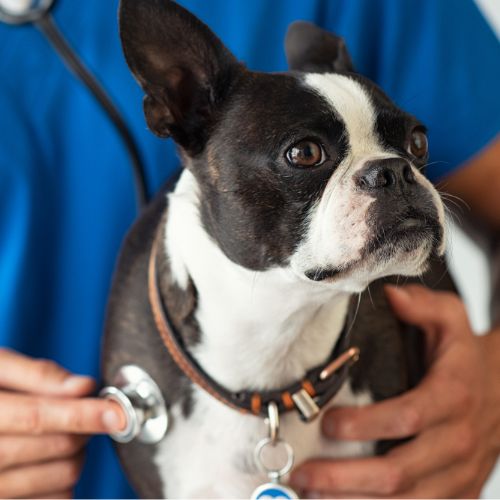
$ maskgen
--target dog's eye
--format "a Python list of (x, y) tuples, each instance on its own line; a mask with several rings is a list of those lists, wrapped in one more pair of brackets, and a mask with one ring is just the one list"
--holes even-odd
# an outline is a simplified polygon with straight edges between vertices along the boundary
[(412, 131), (408, 148), (408, 152), (418, 159), (422, 159), (427, 155), (428, 149), (428, 143), (426, 135), (422, 130), (417, 128)]
[(302, 140), (287, 150), (286, 157), (289, 163), (294, 166), (301, 167), (310, 167), (319, 165), (325, 161), (325, 154), (321, 145), (310, 140)]

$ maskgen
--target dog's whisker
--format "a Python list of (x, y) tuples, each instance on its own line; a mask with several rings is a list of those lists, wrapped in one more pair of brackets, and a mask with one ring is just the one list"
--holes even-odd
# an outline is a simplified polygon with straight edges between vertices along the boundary
[(355, 311), (353, 315), (352, 321), (348, 327), (347, 333), (347, 337), (349, 337), (351, 333), (358, 315), (360, 307), (361, 301), (362, 293), (358, 293), (358, 298)]
[(375, 308), (375, 306), (371, 292), (370, 288), (370, 284), (368, 284), (367, 289), (367, 290), (370, 300), (372, 307)]
[[(299, 72), (266, 74), (245, 69), (208, 27), (174, 2), (120, 0), (120, 34), (127, 62), (146, 94), (144, 109), (149, 127), (160, 136), (170, 135), (179, 148), (184, 169), (170, 200), (156, 220), (156, 208), (141, 217), (125, 242), (125, 258), (120, 261), (112, 293), (113, 309), (106, 335), (112, 335), (104, 366), (108, 372), (119, 360), (133, 360), (160, 379), (172, 402), (175, 425), (168, 430), (172, 437), (143, 452), (165, 484), (173, 485), (164, 497), (180, 497), (177, 493), (254, 498), (245, 486), (259, 480), (254, 459), (265, 436), (276, 437), (280, 413), (295, 412), (312, 421), (342, 387), (342, 404), (359, 405), (378, 399), (376, 390), (389, 380), (399, 389), (409, 388), (414, 368), (403, 349), (399, 324), (389, 308), (379, 306), (383, 293), (380, 284), (428, 281), (421, 271), (439, 246), (440, 232), (463, 212), (463, 200), (442, 192), (447, 219), (443, 225), (439, 219), (442, 212), (433, 187), (423, 181), (413, 165), (428, 160), (425, 136), (389, 98), (379, 98), (379, 91), (367, 79), (351, 76), (346, 49), (340, 39), (307, 23), (296, 23), (289, 29), (300, 37), (301, 62), (290, 66)], [(358, 342), (365, 360), (378, 370), (339, 370), (336, 384), (321, 384), (321, 374), (336, 363), (356, 354)], [(321, 451), (336, 456), (337, 444), (315, 442), (301, 449), (300, 429), (293, 426), (282, 437), (291, 440), (298, 458), (307, 459)], [(145, 277), (143, 261), (150, 245), (143, 236), (154, 223), (157, 227)], [(345, 444), (344, 456), (358, 456), (360, 446)], [(132, 459), (125, 457), (126, 468), (139, 476), (130, 447)], [(196, 443), (201, 453), (193, 467), (193, 450), (184, 443)], [(320, 418), (309, 424), (312, 434), (320, 436)], [(358, 391), (344, 383), (348, 377), (363, 390)], [(309, 71), (319, 64), (336, 71)], [(162, 357), (155, 349), (160, 341), (165, 349)], [(434, 161), (424, 165), (427, 169), (446, 162)], [(363, 318), (370, 305), (376, 313)], [(400, 356), (397, 363), (387, 362), (389, 357)], [(136, 297), (146, 288), (147, 298)], [(395, 122), (402, 132), (394, 134)], [(305, 60), (314, 52), (314, 61)]]
[(442, 197), (446, 200), (447, 200), (451, 201), (455, 199), (457, 204), (461, 203), (462, 204), (470, 211), (471, 209), (470, 205), (464, 200), (458, 196), (452, 194), (448, 192), (444, 192), (438, 191), (441, 196)]

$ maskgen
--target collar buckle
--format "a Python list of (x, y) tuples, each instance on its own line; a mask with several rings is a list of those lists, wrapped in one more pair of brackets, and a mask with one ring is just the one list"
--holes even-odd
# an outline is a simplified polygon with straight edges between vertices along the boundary
[[(311, 392), (306, 390), (306, 386), (291, 395), (296, 408), (299, 412), (301, 419), (308, 423), (314, 420), (319, 414), (321, 410), (320, 406), (318, 405)], [(321, 371), (318, 378), (322, 383), (329, 378), (336, 372), (345, 366), (349, 367), (359, 359), (359, 348), (355, 347), (351, 347), (334, 360)]]

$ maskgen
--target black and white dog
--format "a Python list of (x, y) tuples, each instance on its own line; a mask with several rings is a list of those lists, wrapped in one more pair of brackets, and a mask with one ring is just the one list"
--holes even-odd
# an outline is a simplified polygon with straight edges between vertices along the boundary
[[(261, 417), (242, 414), (217, 400), (185, 376), (170, 355), (157, 331), (148, 298), (148, 264), (154, 235), (161, 234), (158, 259), (160, 296), (184, 345), (203, 370), (230, 392), (275, 390), (301, 379), (311, 368), (323, 364), (337, 343), (355, 295), (358, 312), (350, 340), (361, 348), (361, 357), (333, 402), (337, 405), (360, 405), (401, 393), (419, 379), (417, 337), (404, 333), (385, 302), (379, 282), (371, 286), (373, 304), (361, 294), (374, 280), (392, 275), (415, 276), (424, 274), (432, 257), (444, 254), (444, 210), (439, 195), (422, 173), (428, 155), (425, 129), (417, 119), (397, 108), (379, 88), (355, 72), (342, 40), (307, 23), (292, 24), (285, 43), (291, 72), (270, 74), (248, 71), (204, 24), (174, 2), (163, 0), (122, 0), (120, 11), (121, 38), (128, 65), (145, 92), (144, 107), (148, 127), (160, 137), (172, 137), (179, 147), (184, 169), (172, 193), (161, 192), (129, 233), (119, 262), (108, 309), (103, 366), (105, 382), (110, 382), (119, 367), (130, 362), (144, 367), (159, 384), (174, 422), (160, 445), (126, 444), (118, 447), (121, 460), (139, 495), (146, 497), (246, 497), (265, 479), (251, 459), (256, 442), (266, 435), (266, 425)], [(360, 456), (384, 450), (380, 443), (331, 443), (321, 438), (319, 419), (305, 424), (293, 410), (281, 417), (281, 431), (295, 451), (297, 463), (313, 456)]]

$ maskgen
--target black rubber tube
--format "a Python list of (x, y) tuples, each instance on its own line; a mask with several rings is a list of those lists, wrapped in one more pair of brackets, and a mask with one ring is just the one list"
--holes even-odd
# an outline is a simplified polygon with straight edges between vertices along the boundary
[(47, 38), (53, 47), (60, 56), (68, 68), (89, 90), (104, 110), (115, 127), (121, 138), (126, 148), (129, 155), (134, 176), (134, 180), (137, 202), (139, 211), (148, 203), (148, 194), (143, 163), (139, 152), (133, 137), (121, 115), (102, 86), (84, 65), (73, 50), (69, 45), (62, 34), (54, 23), (50, 14), (46, 14), (35, 21), (35, 24)]

